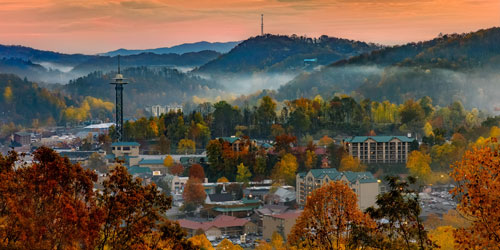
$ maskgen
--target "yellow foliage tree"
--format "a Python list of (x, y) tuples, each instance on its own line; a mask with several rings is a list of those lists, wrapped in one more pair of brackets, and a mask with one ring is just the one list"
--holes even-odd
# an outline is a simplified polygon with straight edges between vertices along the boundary
[(355, 158), (349, 155), (345, 155), (341, 160), (340, 165), (340, 171), (345, 171), (362, 172), (366, 170), (366, 166), (363, 164), (361, 162), (358, 158)]
[(203, 250), (214, 250), (214, 248), (212, 246), (212, 245), (205, 235), (206, 234), (199, 234), (188, 239), (189, 243), (190, 242), (196, 247)]
[(421, 152), (417, 150), (411, 152), (408, 158), (406, 166), (409, 170), (410, 174), (418, 178), (420, 183), (421, 182), (428, 181), (429, 178), (431, 174), (431, 167), (430, 169), (431, 158), (429, 154), (426, 154)]
[(225, 177), (221, 177), (217, 179), (217, 183), (226, 183), (230, 181)]
[(234, 245), (232, 242), (227, 239), (225, 239), (219, 243), (216, 248), (216, 250), (243, 250), (243, 248), (238, 245)]
[(258, 244), (254, 250), (273, 250), (272, 246), (266, 242), (262, 240), (258, 242)]
[(277, 231), (273, 232), (271, 242), (271, 246), (273, 250), (285, 250), (286, 248), (284, 243), (283, 238)]
[(174, 162), (173, 158), (171, 157), (173, 156), (167, 155), (164, 160), (163, 163), (163, 164), (165, 167), (169, 167), (173, 166)]
[(13, 95), (12, 88), (9, 86), (8, 86), (4, 89), (4, 93), (3, 95), (6, 102), (10, 102), (12, 99)]
[(236, 181), (238, 182), (242, 182), (246, 184), (250, 181), (251, 176), (252, 176), (250, 171), (249, 171), (248, 167), (244, 166), (243, 162), (242, 164), (241, 162), (237, 167), (237, 172)]
[(490, 137), (500, 139), (500, 128), (496, 126), (493, 126), (490, 131)]
[(432, 125), (428, 122), (425, 123), (427, 124), (425, 124), (423, 129), (424, 131), (425, 136), (434, 136), (433, 129)]
[(457, 249), (456, 244), (455, 246), (453, 234), (454, 228), (450, 226), (441, 226), (435, 229), (434, 229), (429, 232), (429, 238), (439, 246), (441, 250), (452, 250)]
[(317, 160), (317, 157), (314, 151), (307, 150), (306, 153), (305, 165), (307, 169), (311, 169), (314, 165)]
[(195, 142), (189, 139), (181, 139), (178, 144), (178, 148), (177, 149), (178, 153), (185, 154), (194, 154), (195, 152), (196, 147)]
[(275, 166), (273, 170), (273, 177), (274, 181), (280, 183), (284, 184), (285, 183), (289, 185), (293, 185), (295, 182), (295, 177), (298, 166), (298, 164), (295, 156), (289, 153), (286, 153), (282, 158)]

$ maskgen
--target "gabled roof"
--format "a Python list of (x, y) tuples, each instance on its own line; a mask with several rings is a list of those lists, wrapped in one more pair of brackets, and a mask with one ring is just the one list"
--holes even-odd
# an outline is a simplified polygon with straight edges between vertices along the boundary
[(330, 179), (335, 180), (339, 174), (339, 172), (334, 168), (330, 168), (328, 169), (311, 169), (310, 171), (314, 177), (315, 178), (322, 178), (326, 175), (328, 175)]
[[(327, 169), (311, 169), (310, 171), (314, 178), (318, 179), (322, 179), (328, 176), (332, 180), (341, 180), (344, 175), (350, 183), (355, 183), (357, 180), (361, 183), (372, 183), (377, 182), (372, 173), (368, 172), (356, 172), (348, 171), (340, 172), (333, 168)], [(302, 178), (307, 175), (306, 171), (298, 174)]]
[(354, 136), (354, 137), (346, 139), (345, 141), (347, 142), (354, 143), (359, 143), (364, 142), (369, 139), (373, 139), (374, 141), (382, 143), (383, 142), (388, 142), (394, 139), (397, 139), (403, 142), (412, 142), (416, 139), (412, 138), (410, 138), (406, 136)]
[(217, 139), (221, 139), (230, 143), (231, 144), (238, 140), (240, 140), (240, 137), (220, 137)]
[(115, 142), (114, 144), (113, 142), (111, 146), (140, 146), (140, 144), (136, 142)]

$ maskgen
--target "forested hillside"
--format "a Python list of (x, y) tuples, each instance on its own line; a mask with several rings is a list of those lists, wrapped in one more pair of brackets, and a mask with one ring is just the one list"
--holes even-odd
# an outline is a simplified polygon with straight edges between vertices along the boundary
[(303, 37), (274, 35), (266, 34), (268, 35), (254, 37), (242, 42), (228, 53), (215, 60), (210, 62), (195, 71), (199, 73), (245, 73), (266, 72), (270, 73), (290, 71), (304, 68), (304, 59), (317, 59), (316, 65), (325, 65), (343, 59), (371, 51), (381, 47), (371, 44), (361, 42), (322, 36), (316, 39)]
[(203, 42), (190, 43), (186, 43), (170, 47), (165, 47), (161, 48), (138, 50), (120, 49), (101, 54), (101, 55), (105, 56), (128, 55), (135, 55), (144, 53), (167, 54), (173, 53), (177, 54), (181, 54), (194, 52), (198, 52), (202, 51), (207, 50), (215, 51), (219, 53), (226, 53), (240, 43), (239, 41), (233, 42), (212, 42), (201, 41)]
[[(126, 113), (133, 115), (137, 109), (141, 109), (148, 105), (163, 104), (181, 103), (192, 99), (196, 95), (208, 98), (218, 94), (218, 86), (215, 82), (203, 79), (198, 77), (183, 73), (175, 69), (162, 67), (158, 68), (139, 67), (125, 69), (121, 72), (128, 82), (124, 89), (124, 106)], [(98, 71), (72, 81), (67, 85), (63, 87), (63, 91), (74, 97), (85, 96), (91, 96), (114, 102), (115, 95), (114, 86), (109, 84), (115, 76), (116, 72), (105, 73)]]
[(430, 96), (437, 105), (445, 105), (452, 100), (460, 100), (468, 107), (478, 107), (492, 110), (494, 106), (499, 106), (498, 97), (500, 93), (498, 86), (500, 53), (500, 46), (497, 42), (500, 38), (500, 28), (495, 28), (464, 34), (444, 35), (430, 41), (409, 44), (386, 48), (334, 63), (318, 72), (304, 73), (280, 88), (277, 95), (278, 99), (290, 99), (303, 96), (310, 97), (318, 94), (326, 96), (336, 93), (351, 93), (378, 101), (387, 100), (401, 103), (410, 98), (418, 99), (424, 96)]
[[(103, 101), (97, 98), (88, 96), (86, 97), (81, 96), (77, 99), (73, 99), (57, 91), (50, 91), (44, 88), (40, 87), (35, 83), (22, 79), (17, 76), (10, 74), (0, 74), (0, 116), (1, 114), (0, 122), (15, 128), (15, 125), (30, 126), (34, 128), (41, 126), (53, 126), (57, 124), (64, 124), (67, 122), (80, 122), (89, 119), (98, 119), (105, 120), (112, 117), (112, 112), (114, 107), (113, 103)], [(0, 132), (6, 132), (3, 127)]]

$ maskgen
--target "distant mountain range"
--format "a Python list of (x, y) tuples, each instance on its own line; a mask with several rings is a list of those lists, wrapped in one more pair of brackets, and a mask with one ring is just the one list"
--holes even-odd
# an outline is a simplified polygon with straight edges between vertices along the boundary
[(237, 41), (231, 42), (215, 42), (213, 43), (209, 42), (204, 41), (200, 42), (192, 43), (187, 43), (170, 47), (166, 47), (153, 49), (135, 50), (121, 49), (100, 54), (104, 56), (129, 55), (135, 55), (143, 53), (168, 54), (173, 53), (177, 54), (181, 54), (193, 52), (198, 52), (206, 50), (209, 50), (221, 53), (226, 53), (232, 49), (241, 42)]
[(303, 73), (279, 89), (276, 96), (280, 100), (301, 97), (312, 97), (319, 94), (325, 97), (329, 97), (336, 93), (350, 93), (375, 100), (388, 100), (401, 103), (410, 98), (418, 99), (424, 96), (429, 96), (434, 100), (434, 104), (447, 105), (454, 100), (460, 101), (469, 107), (479, 107), (491, 110), (500, 104), (498, 97), (500, 93), (499, 83), (500, 77), (500, 28), (492, 28), (466, 34), (459, 34), (445, 35), (429, 41), (384, 48), (348, 59), (338, 61), (319, 71), (310, 73)]

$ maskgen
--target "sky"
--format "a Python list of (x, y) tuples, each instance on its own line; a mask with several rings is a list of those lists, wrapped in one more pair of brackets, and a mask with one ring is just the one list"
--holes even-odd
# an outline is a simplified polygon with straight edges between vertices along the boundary
[(500, 1), (493, 0), (242, 0), (35, 0), (0, 0), (0, 44), (30, 46), (39, 49), (71, 53), (95, 54), (120, 48), (141, 49), (171, 46), (187, 42), (208, 41), (212, 42), (239, 41), (260, 34), (260, 14), (264, 14), (264, 33), (292, 35), (293, 34), (315, 37), (324, 35), (389, 45), (432, 39), (440, 33), (462, 33), (500, 25)]

